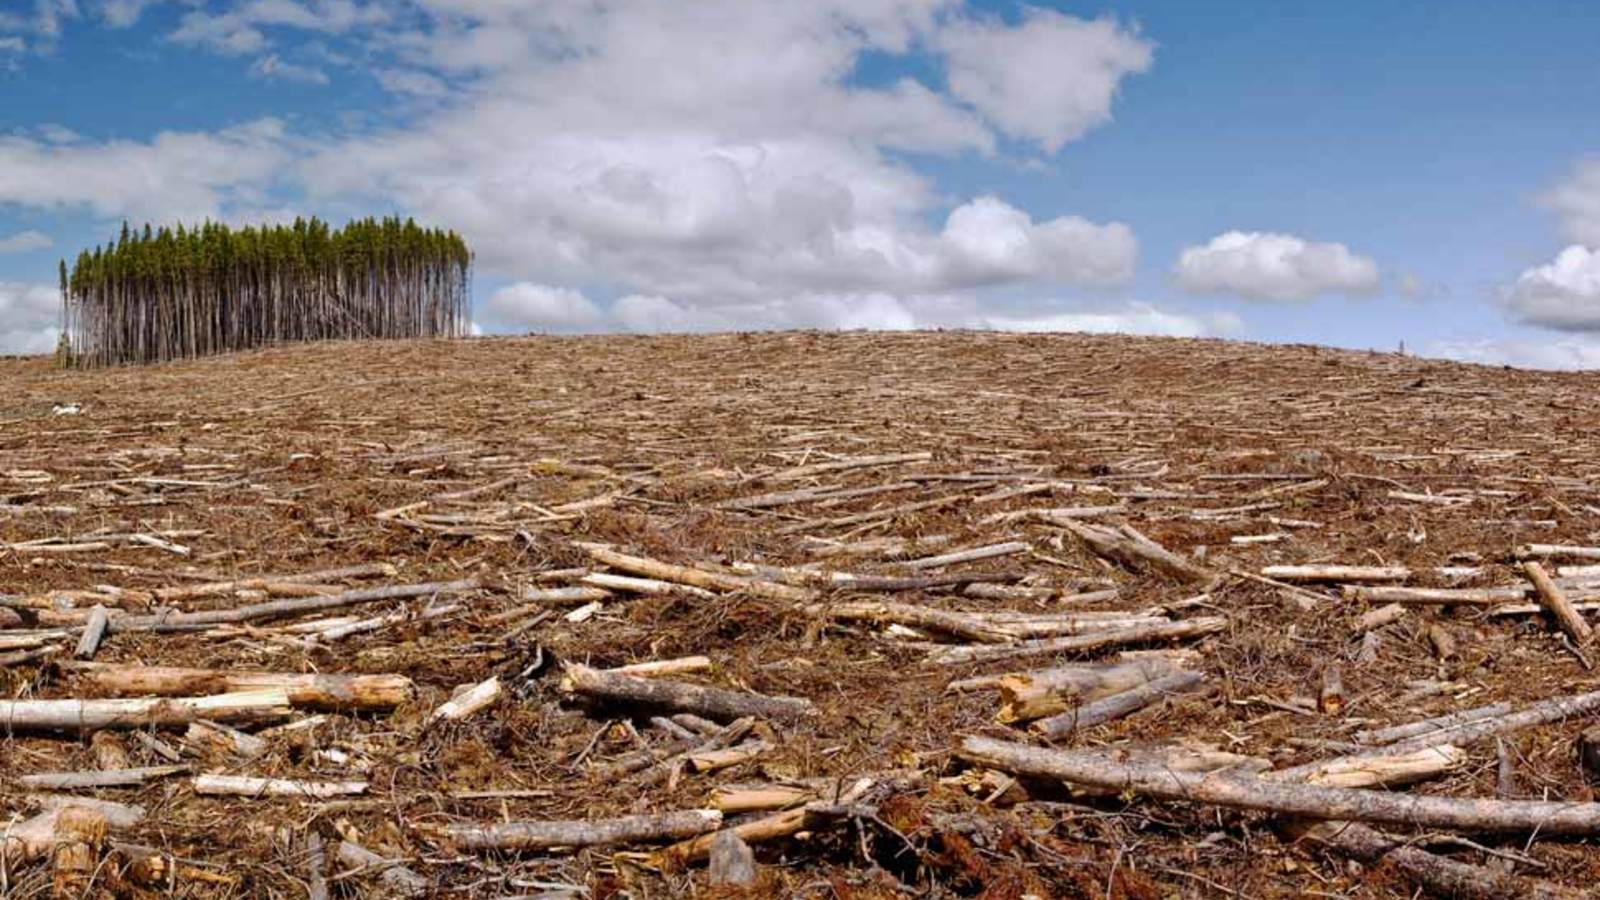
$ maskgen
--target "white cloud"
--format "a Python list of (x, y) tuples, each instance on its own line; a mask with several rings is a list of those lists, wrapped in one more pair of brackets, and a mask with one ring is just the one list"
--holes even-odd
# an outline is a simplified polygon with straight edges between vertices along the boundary
[(1569, 177), (1541, 198), (1542, 203), (1556, 212), (1561, 221), (1563, 233), (1568, 240), (1592, 247), (1600, 247), (1600, 156), (1580, 161)]
[(577, 290), (522, 282), (500, 289), (491, 296), (480, 312), (490, 324), (514, 331), (545, 331), (564, 332), (592, 330), (602, 323), (604, 316), (599, 307)]
[(986, 195), (953, 210), (948, 217), (941, 236), (952, 272), (949, 281), (973, 283), (1039, 278), (1077, 285), (1116, 285), (1132, 278), (1138, 245), (1131, 229), (1119, 222), (1101, 226), (1078, 217), (1063, 217), (1035, 224), (1027, 213)]
[(293, 63), (282, 60), (277, 54), (270, 54), (256, 60), (248, 70), (251, 76), (267, 80), (279, 80), (311, 84), (325, 85), (331, 83), (328, 75), (317, 67)]
[(27, 230), (7, 237), (0, 237), (0, 254), (11, 253), (18, 253), (47, 248), (53, 243), (50, 237), (36, 230)]
[(1176, 266), (1177, 283), (1188, 292), (1211, 294), (1227, 294), (1255, 300), (1301, 300), (1324, 294), (1357, 294), (1373, 292), (1379, 284), (1378, 268), (1372, 260), (1352, 253), (1343, 243), (1310, 242), (1290, 234), (1230, 231), (1214, 237), (1207, 245), (1184, 247)]
[(1600, 369), (1600, 341), (1581, 338), (1566, 338), (1558, 340), (1480, 338), (1437, 341), (1424, 346), (1421, 356), (1493, 365), (1507, 365), (1519, 368), (1561, 370)]
[(1192, 337), (1226, 334), (1238, 330), (1242, 324), (1236, 317), (1228, 314), (1202, 316), (1162, 310), (1147, 303), (1133, 303), (1120, 310), (1092, 312), (1064, 312), (1028, 317), (986, 317), (983, 321), (985, 327), (995, 330), (1019, 332), (1080, 332)]
[(56, 287), (48, 285), (0, 281), (0, 353), (13, 354), (33, 354), (50, 352), (54, 349), (57, 338), (60, 312), (60, 293)]
[(933, 44), (947, 56), (949, 87), (955, 96), (968, 103), (1008, 135), (1034, 141), (1050, 153), (1111, 119), (1111, 106), (1123, 77), (1149, 69), (1154, 45), (1112, 19), (1084, 20), (1045, 9), (1027, 8), (1020, 25), (1010, 26), (998, 21), (962, 21), (938, 32)]
[(1504, 301), (1513, 314), (1523, 322), (1565, 331), (1600, 331), (1600, 252), (1576, 244), (1566, 248), (1550, 263), (1525, 270), (1518, 278)]
[(258, 201), (289, 158), (280, 122), (264, 120), (212, 133), (163, 132), (147, 142), (121, 141), (56, 145), (24, 138), (0, 137), (0, 202), (45, 208), (88, 208), (100, 216), (155, 220), (194, 219), (220, 216), (225, 204)]
[(164, 1), (162, 0), (102, 0), (100, 7), (101, 17), (107, 24), (117, 28), (126, 28), (135, 24), (145, 9)]
[[(0, 201), (38, 207), (85, 207), (105, 217), (232, 219), (262, 209), (394, 210), (459, 230), (473, 245), (483, 274), (529, 285), (585, 284), (600, 294), (671, 300), (622, 303), (615, 323), (680, 320), (698, 328), (784, 325), (907, 327), (930, 320), (935, 298), (1006, 289), (1103, 288), (1130, 280), (1138, 244), (1126, 224), (1090, 221), (1061, 210), (1023, 211), (998, 197), (946, 197), (901, 154), (992, 154), (1003, 133), (1054, 149), (1107, 119), (1121, 78), (1148, 65), (1152, 45), (1116, 22), (1030, 11), (1016, 27), (969, 18), (962, 0), (873, 0), (532, 3), (519, 0), (416, 0), (410, 5), (344, 0), (247, 0), (188, 6), (172, 39), (224, 53), (260, 55), (254, 67), (286, 75), (284, 57), (305, 60), (299, 49), (274, 49), (281, 28), (349, 36), (386, 89), (428, 99), (427, 113), (392, 129), (349, 136), (290, 136), (274, 121), (213, 133), (166, 133), (148, 141), (47, 143), (0, 137)], [(949, 55), (951, 84), (902, 79), (864, 86), (856, 77), (864, 56), (915, 51)], [(527, 328), (553, 313), (552, 327), (583, 327), (581, 305), (569, 304), (521, 320)], [(1009, 65), (1017, 59), (1050, 63), (1029, 79)]]

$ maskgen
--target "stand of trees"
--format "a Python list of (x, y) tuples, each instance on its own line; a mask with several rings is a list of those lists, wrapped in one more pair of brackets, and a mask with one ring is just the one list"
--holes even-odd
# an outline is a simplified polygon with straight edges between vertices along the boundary
[(221, 224), (131, 231), (125, 223), (118, 241), (80, 254), (70, 271), (63, 260), (60, 271), (64, 310), (65, 357), (74, 365), (87, 367), (164, 361), (232, 351), (278, 342), (362, 338), (459, 337), (470, 329), (470, 250), (455, 232), (420, 227), (410, 219), (357, 220), (336, 231), (314, 217), (287, 225), (233, 229)]

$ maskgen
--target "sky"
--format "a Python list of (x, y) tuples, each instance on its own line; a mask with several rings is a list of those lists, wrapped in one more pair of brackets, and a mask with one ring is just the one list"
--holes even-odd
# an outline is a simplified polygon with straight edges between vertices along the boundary
[(965, 328), (1112, 331), (1328, 344), (1541, 368), (1600, 368), (1600, 14), (1581, 0), (1452, 3), (1133, 0), (1106, 3), (910, 0), (0, 0), (0, 353), (51, 351), (59, 318), (56, 261), (114, 237), (123, 221), (252, 223), (397, 214), (461, 232), (475, 251), (474, 326), (485, 333), (739, 330), (781, 328)]

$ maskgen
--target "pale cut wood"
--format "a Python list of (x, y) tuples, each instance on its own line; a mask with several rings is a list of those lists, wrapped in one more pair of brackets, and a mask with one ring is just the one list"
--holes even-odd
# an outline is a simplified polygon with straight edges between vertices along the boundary
[(981, 643), (1010, 643), (1017, 639), (1015, 633), (1005, 628), (962, 613), (945, 611), (924, 606), (878, 601), (857, 601), (852, 602), (808, 607), (808, 612), (842, 622), (891, 623), (939, 633)]
[(1528, 594), (1528, 588), (1521, 586), (1465, 588), (1424, 588), (1418, 587), (1346, 585), (1341, 590), (1346, 599), (1364, 602), (1415, 605), (1490, 605), (1520, 600)]
[(642, 678), (597, 670), (578, 664), (567, 664), (561, 684), (562, 691), (604, 701), (621, 702), (696, 714), (717, 720), (731, 720), (746, 716), (788, 721), (815, 715), (816, 709), (809, 700), (789, 697), (775, 697), (661, 679)]
[(843, 459), (830, 462), (803, 465), (762, 476), (756, 476), (755, 480), (759, 481), (779, 483), (813, 477), (820, 474), (833, 473), (863, 468), (888, 466), (930, 461), (934, 455), (928, 451), (904, 453), (877, 455)]
[(92, 659), (96, 653), (105, 634), (110, 619), (105, 605), (97, 605), (92, 608), (73, 655), (80, 659)]
[(912, 569), (928, 569), (1027, 552), (1030, 548), (1027, 543), (1019, 541), (1012, 541), (906, 561), (901, 564)]
[(618, 667), (607, 670), (613, 673), (642, 677), (660, 677), (670, 675), (691, 674), (710, 670), (713, 665), (712, 660), (705, 656), (691, 656), (676, 659), (642, 662)]
[(813, 592), (773, 582), (720, 573), (619, 553), (597, 545), (581, 545), (595, 560), (614, 569), (664, 581), (685, 584), (707, 590), (744, 593), (784, 601), (805, 601), (814, 597)]
[(294, 706), (323, 710), (382, 710), (400, 705), (415, 697), (415, 687), (410, 679), (402, 675), (343, 675), (307, 674), (81, 662), (62, 663), (63, 669), (74, 674), (79, 680), (113, 696), (148, 695), (175, 696), (281, 688)]
[(1402, 785), (1438, 777), (1464, 768), (1469, 761), (1469, 753), (1461, 748), (1446, 743), (1400, 755), (1380, 757), (1342, 757), (1295, 768), (1293, 778), (1285, 778), (1278, 772), (1264, 772), (1261, 777), (1271, 780), (1303, 781), (1308, 784), (1352, 788), (1370, 788)]
[(189, 725), (183, 740), (191, 752), (204, 753), (208, 751), (242, 759), (251, 759), (265, 754), (271, 746), (267, 741), (259, 737), (211, 721), (197, 721)]
[(944, 648), (929, 654), (928, 662), (938, 665), (957, 665), (1044, 656), (1072, 652), (1087, 652), (1134, 644), (1203, 636), (1227, 629), (1228, 621), (1225, 617), (1200, 617), (1194, 619), (1146, 625), (1089, 634), (1021, 642), (1007, 645)]
[(0, 728), (22, 731), (75, 731), (105, 728), (142, 728), (150, 726), (185, 725), (198, 719), (209, 719), (228, 722), (263, 722), (286, 718), (292, 709), (288, 696), (282, 688), (267, 688), (208, 696), (140, 699), (102, 699), (22, 700), (0, 701)]
[(1515, 550), (1515, 555), (1520, 559), (1561, 559), (1600, 560), (1600, 547), (1589, 546), (1530, 543), (1518, 546)]
[[(807, 804), (807, 806), (783, 811), (741, 823), (728, 829), (748, 844), (762, 843), (790, 837), (803, 830), (817, 818), (811, 809), (817, 804)], [(716, 832), (691, 838), (665, 848), (655, 854), (654, 859), (660, 865), (672, 868), (685, 866), (693, 862), (706, 859), (716, 838)], [(837, 793), (834, 803), (844, 805), (855, 803), (878, 783), (872, 778), (861, 778)]]
[(962, 741), (956, 753), (961, 759), (1020, 775), (1057, 779), (1160, 799), (1191, 802), (1326, 820), (1344, 820), (1463, 830), (1583, 836), (1600, 833), (1600, 803), (1467, 799), (1318, 786), (1243, 776), (1227, 771), (1205, 774), (1176, 772), (1145, 764), (1120, 762), (1100, 753), (1045, 749), (970, 735)]
[(817, 792), (809, 787), (798, 785), (766, 785), (757, 787), (718, 787), (713, 790), (708, 801), (709, 806), (726, 814), (730, 814), (787, 809), (809, 802), (817, 798)]
[(1188, 582), (1209, 584), (1217, 580), (1218, 575), (1206, 567), (1178, 556), (1127, 525), (1122, 525), (1114, 529), (1070, 519), (1058, 519), (1053, 524), (1072, 533), (1088, 544), (1095, 553), (1135, 568), (1153, 568)]
[(1357, 620), (1357, 632), (1368, 632), (1392, 623), (1405, 616), (1407, 612), (1406, 607), (1397, 603), (1392, 603), (1363, 613)]
[(287, 779), (213, 774), (195, 776), (191, 784), (197, 794), (208, 795), (257, 797), (288, 797), (318, 799), (364, 794), (368, 788), (368, 783), (360, 781), (316, 782)]
[(458, 721), (466, 718), (498, 701), (503, 693), (502, 685), (497, 675), (491, 677), (460, 692), (434, 710), (429, 717), (429, 722), (444, 721)]
[(139, 786), (154, 779), (188, 771), (189, 767), (185, 765), (162, 766), (91, 771), (27, 774), (14, 777), (20, 786), (33, 790), (81, 790), (114, 787), (130, 787)]
[(1327, 564), (1306, 565), (1277, 565), (1263, 568), (1260, 573), (1264, 577), (1295, 583), (1328, 582), (1386, 582), (1405, 581), (1411, 577), (1411, 569), (1399, 566), (1370, 566)]
[(1523, 562), (1523, 570), (1535, 588), (1538, 601), (1555, 619), (1562, 630), (1580, 646), (1589, 642), (1593, 635), (1593, 630), (1574, 608), (1571, 603), (1538, 562), (1530, 560)]
[(133, 767), (126, 748), (121, 739), (116, 733), (109, 731), (97, 731), (90, 737), (90, 746), (97, 768), (104, 771), (127, 769)]
[(157, 589), (153, 592), (157, 598), (164, 601), (174, 601), (232, 594), (240, 590), (261, 589), (268, 585), (311, 584), (320, 586), (341, 580), (374, 577), (394, 577), (398, 571), (393, 565), (385, 563), (373, 563), (288, 575), (263, 576), (227, 581), (216, 581), (199, 584)]
[(715, 831), (722, 823), (722, 812), (703, 809), (595, 820), (542, 821), (520, 821), (479, 824), (453, 824), (445, 826), (445, 836), (453, 846), (464, 851), (528, 851), (652, 842), (681, 839)]
[(1202, 672), (1183, 671), (1160, 677), (1122, 692), (1110, 695), (1059, 714), (1033, 722), (1029, 728), (1031, 732), (1052, 740), (1068, 736), (1080, 730), (1127, 716), (1159, 700), (1196, 689), (1206, 678)]
[(1352, 736), (1356, 742), (1370, 744), (1386, 744), (1403, 739), (1443, 732), (1471, 722), (1504, 715), (1512, 711), (1511, 704), (1503, 702), (1383, 728), (1358, 730)]
[(478, 589), (479, 583), (475, 578), (455, 581), (356, 589), (331, 595), (272, 601), (226, 609), (143, 616), (126, 616), (112, 619), (110, 629), (114, 633), (138, 631), (183, 631), (200, 629), (221, 624), (233, 624), (289, 617), (384, 600), (463, 593)]
[(1001, 704), (996, 719), (1003, 723), (1029, 721), (1064, 712), (1075, 705), (1129, 690), (1177, 671), (1181, 667), (1170, 659), (1157, 657), (1113, 663), (1082, 664), (1001, 676), (998, 681)]

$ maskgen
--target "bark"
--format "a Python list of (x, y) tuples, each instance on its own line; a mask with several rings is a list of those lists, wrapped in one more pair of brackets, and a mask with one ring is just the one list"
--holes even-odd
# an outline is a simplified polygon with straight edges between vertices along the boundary
[(72, 805), (60, 811), (55, 824), (55, 841), (52, 859), (52, 897), (62, 900), (75, 900), (87, 896), (94, 881), (107, 831), (107, 823), (104, 817), (91, 809)]
[(129, 787), (140, 786), (153, 779), (188, 771), (188, 765), (161, 766), (93, 771), (41, 773), (16, 776), (16, 782), (25, 789), (50, 791), (96, 789), (110, 787)]
[(1216, 580), (1217, 574), (1209, 569), (1175, 554), (1126, 525), (1116, 529), (1084, 523), (1071, 519), (1058, 519), (1054, 524), (1071, 532), (1089, 545), (1096, 554), (1115, 560), (1136, 569), (1153, 568), (1188, 582), (1199, 583), (1210, 583)]
[(324, 843), (320, 833), (313, 829), (308, 829), (305, 839), (305, 860), (308, 900), (329, 900), (330, 895), (325, 872), (326, 866)]
[(386, 600), (469, 592), (480, 586), (477, 579), (357, 589), (330, 595), (273, 601), (226, 609), (114, 618), (109, 629), (114, 633), (137, 631), (176, 631), (199, 630), (221, 624), (233, 624), (296, 616), (332, 609)]
[(1087, 728), (1124, 717), (1168, 696), (1193, 690), (1205, 680), (1205, 674), (1198, 672), (1179, 672), (1158, 678), (1128, 690), (1108, 696), (1057, 715), (1034, 722), (1030, 727), (1031, 732), (1052, 740), (1070, 736), (1080, 729)]
[(775, 697), (660, 679), (644, 678), (601, 671), (578, 664), (568, 664), (561, 685), (563, 691), (601, 701), (619, 702), (680, 712), (687, 712), (723, 721), (749, 716), (784, 721), (791, 721), (815, 715), (816, 709), (809, 700), (789, 697)]
[(1533, 585), (1540, 605), (1552, 615), (1562, 630), (1580, 646), (1588, 642), (1593, 636), (1593, 630), (1581, 616), (1539, 563), (1527, 560), (1523, 565), (1523, 570)]
[(415, 697), (415, 688), (410, 679), (401, 675), (326, 675), (95, 663), (62, 663), (63, 670), (74, 673), (78, 680), (114, 696), (134, 696), (141, 695), (178, 696), (281, 688), (294, 706), (322, 710), (383, 710), (400, 705)]
[(341, 841), (336, 850), (336, 858), (340, 865), (349, 868), (376, 870), (379, 881), (390, 894), (405, 897), (424, 897), (429, 895), (431, 888), (429, 880), (401, 864), (384, 858), (360, 845), (347, 841)]
[(532, 851), (568, 847), (604, 846), (681, 839), (711, 832), (721, 826), (722, 814), (715, 810), (683, 810), (654, 815), (631, 816), (612, 819), (592, 820), (507, 822), (485, 824), (454, 824), (446, 826), (446, 835), (451, 844), (462, 851)]
[(96, 653), (105, 634), (109, 619), (107, 609), (102, 605), (97, 605), (91, 610), (73, 655), (80, 659), (92, 659)]
[(1587, 893), (1545, 881), (1520, 877), (1487, 867), (1468, 864), (1434, 854), (1409, 844), (1406, 839), (1393, 837), (1359, 824), (1347, 822), (1323, 822), (1304, 830), (1304, 837), (1361, 861), (1385, 865), (1435, 894), (1460, 900), (1505, 900), (1510, 897), (1531, 900), (1581, 900)]
[(1208, 635), (1224, 630), (1229, 621), (1222, 617), (1201, 617), (1182, 621), (1133, 627), (1083, 635), (1019, 642), (1014, 644), (976, 647), (955, 647), (938, 650), (929, 656), (929, 662), (938, 665), (958, 665), (1077, 652), (1081, 653), (1134, 644)]
[(201, 718), (229, 722), (265, 722), (287, 717), (291, 711), (290, 699), (280, 687), (206, 696), (145, 699), (81, 699), (0, 701), (0, 729), (22, 731), (81, 731), (105, 728), (143, 728), (151, 726), (185, 725)]
[(733, 831), (725, 830), (717, 833), (711, 843), (708, 866), (708, 880), (711, 885), (746, 886), (753, 884), (757, 876), (754, 855), (749, 845)]
[(1160, 799), (1191, 802), (1323, 820), (1348, 820), (1445, 829), (1583, 836), (1600, 834), (1600, 803), (1515, 801), (1411, 795), (1359, 789), (1315, 786), (1243, 776), (1228, 771), (1205, 774), (1176, 772), (1147, 764), (1120, 762), (1100, 753), (1043, 749), (975, 736), (965, 738), (956, 753), (965, 760), (1015, 774), (1056, 779)]
[(1129, 690), (1176, 672), (1181, 667), (1168, 659), (1147, 658), (1109, 664), (1088, 664), (1004, 675), (998, 681), (1001, 704), (996, 720), (1005, 723), (1033, 720), (1063, 712), (1078, 704)]

